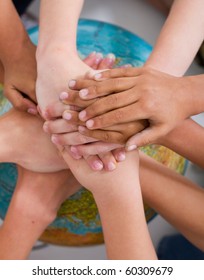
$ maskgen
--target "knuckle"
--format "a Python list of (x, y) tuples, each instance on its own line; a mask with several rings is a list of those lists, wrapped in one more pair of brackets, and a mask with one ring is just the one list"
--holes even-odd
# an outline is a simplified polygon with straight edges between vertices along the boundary
[(96, 96), (98, 96), (98, 86), (96, 85), (92, 85), (89, 89), (91, 95)]
[(114, 143), (118, 144), (122, 144), (122, 145), (126, 143), (126, 139), (125, 135), (121, 134), (122, 133), (118, 133), (115, 135), (114, 142)]
[(114, 87), (116, 91), (120, 89), (123, 83), (122, 83), (121, 79), (116, 79), (112, 82), (114, 83)]

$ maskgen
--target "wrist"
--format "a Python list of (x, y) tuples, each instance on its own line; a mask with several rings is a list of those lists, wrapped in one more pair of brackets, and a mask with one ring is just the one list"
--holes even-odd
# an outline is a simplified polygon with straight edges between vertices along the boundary
[(48, 57), (48, 59), (49, 59), (53, 57), (61, 56), (78, 57), (76, 46), (70, 45), (68, 41), (59, 43), (59, 41), (57, 42), (52, 42), (51, 44), (41, 45), (40, 45), (37, 47), (36, 56), (37, 63), (42, 63), (40, 62), (44, 60), (44, 58)]

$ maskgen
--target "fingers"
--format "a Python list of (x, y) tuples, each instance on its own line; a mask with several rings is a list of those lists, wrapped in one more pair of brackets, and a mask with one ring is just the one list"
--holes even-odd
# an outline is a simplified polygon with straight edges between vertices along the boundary
[(117, 162), (121, 162), (125, 160), (126, 156), (125, 148), (119, 148), (114, 150), (113, 149), (112, 153), (115, 158)]
[(139, 120), (141, 121), (137, 121), (109, 127), (107, 129), (101, 130), (90, 130), (83, 126), (79, 126), (78, 129), (81, 134), (97, 139), (104, 142), (120, 144), (122, 145), (125, 144), (128, 139), (132, 136), (141, 131), (150, 124), (145, 120)]
[(131, 151), (137, 148), (138, 147), (147, 146), (145, 145), (153, 144), (157, 142), (156, 140), (167, 133), (166, 129), (162, 127), (158, 126), (159, 127), (153, 126), (155, 127), (150, 127), (145, 129), (139, 133), (133, 136), (127, 141), (126, 145), (126, 149), (127, 151)]
[(114, 78), (127, 77), (134, 77), (142, 74), (143, 69), (142, 67), (138, 68), (134, 67), (119, 67), (121, 68), (117, 68), (106, 71), (99, 73), (95, 74), (93, 78), (97, 81), (100, 81)]
[(70, 132), (72, 133), (58, 134), (54, 134), (51, 136), (51, 140), (55, 145), (68, 146), (75, 145), (79, 145), (89, 143), (96, 142), (97, 140), (90, 137), (88, 137), (79, 133), (80, 132)]
[(109, 143), (114, 143), (121, 144), (121, 145), (126, 143), (126, 141), (123, 136), (120, 132), (113, 131), (101, 130), (90, 130), (86, 128), (83, 126), (79, 126), (78, 130), (79, 130), (80, 133), (89, 137), (92, 137), (101, 141)]
[(146, 119), (146, 113), (140, 107), (137, 103), (135, 103), (128, 106), (111, 111), (105, 114), (86, 121), (86, 127), (92, 130), (95, 129), (100, 129), (112, 126), (118, 124), (128, 123), (131, 122), (136, 121), (139, 119)]
[(4, 90), (4, 94), (7, 99), (11, 102), (14, 108), (21, 111), (25, 111), (34, 115), (36, 115), (38, 114), (37, 107), (35, 103), (29, 99), (24, 97), (23, 94), (18, 91), (14, 89), (11, 89), (7, 87), (5, 87)]
[(86, 83), (82, 80), (77, 80), (76, 83), (76, 88), (80, 90), (79, 93), (80, 98), (85, 100), (94, 99), (100, 97), (105, 96), (112, 93), (115, 93), (123, 91), (130, 89), (135, 86), (135, 84), (136, 78), (120, 78), (116, 79), (112, 79), (105, 81), (100, 82), (96, 82), (88, 87), (86, 87)]
[(82, 100), (79, 96), (79, 92), (77, 91), (72, 90), (68, 90), (68, 92), (64, 92), (60, 93), (59, 97), (60, 99), (64, 104), (76, 106), (79, 108), (85, 108), (95, 102), (95, 100)]
[(88, 66), (92, 67), (95, 63), (96, 56), (96, 52), (95, 51), (91, 53), (84, 59), (83, 58), (83, 62), (87, 64)]
[(101, 61), (96, 69), (98, 70), (111, 69), (113, 66), (115, 62), (116, 58), (114, 54), (111, 53), (109, 54)]
[(113, 110), (127, 106), (135, 102), (137, 102), (138, 98), (138, 96), (137, 91), (128, 90), (120, 93), (112, 94), (103, 98), (101, 98), (97, 100), (91, 104), (84, 110), (79, 113), (79, 119), (83, 121), (87, 121), (89, 119), (106, 113)]
[(78, 130), (78, 125), (70, 124), (65, 120), (63, 119), (55, 119), (57, 120), (50, 121), (46, 121), (43, 126), (43, 128), (44, 132), (52, 134), (57, 134), (73, 132), (77, 132)]
[(96, 143), (88, 144), (84, 145), (72, 146), (70, 150), (71, 150), (72, 154), (76, 156), (76, 157), (80, 157), (82, 156), (86, 158), (91, 155), (96, 155), (106, 153), (117, 148), (121, 148), (121, 145), (117, 144), (106, 143), (100, 142), (94, 142)]
[(62, 118), (67, 121), (70, 123), (68, 124), (83, 125), (84, 125), (84, 121), (83, 123), (80, 119), (79, 121), (78, 114), (78, 112), (67, 110), (65, 110), (62, 115)]
[(116, 169), (117, 162), (116, 161), (112, 153), (111, 152), (107, 152), (107, 153), (100, 154), (98, 155), (101, 160), (103, 163), (104, 169), (107, 171), (112, 171)]
[(57, 102), (54, 103), (48, 106), (45, 111), (44, 115), (45, 115), (47, 120), (49, 119), (58, 118), (56, 117), (61, 117), (64, 111), (69, 110), (75, 109), (70, 105), (66, 105), (62, 103), (57, 101)]
[(85, 158), (84, 158), (91, 169), (95, 171), (101, 171), (104, 167), (103, 163), (100, 159), (99, 156), (95, 155), (93, 156), (89, 156)]

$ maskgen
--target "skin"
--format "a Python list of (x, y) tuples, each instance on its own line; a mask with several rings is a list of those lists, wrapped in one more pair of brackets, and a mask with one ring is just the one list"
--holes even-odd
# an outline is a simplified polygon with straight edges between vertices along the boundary
[[(63, 147), (58, 147), (63, 158), (59, 154), (55, 146), (51, 144), (47, 135), (42, 131), (41, 127), (43, 122), (42, 119), (13, 109), (0, 118), (1, 139), (0, 148), (0, 161), (7, 161), (11, 160), (24, 168), (19, 168), (19, 173), (17, 185), (2, 228), (0, 232), (0, 240), (2, 243), (0, 254), (0, 259), (23, 259), (27, 257), (34, 243), (46, 227), (56, 216), (57, 210), (65, 199), (79, 189), (80, 185), (82, 184), (93, 193), (94, 197), (99, 208), (106, 244), (108, 259), (155, 259), (156, 255), (149, 234), (145, 218), (139, 181), (138, 170), (139, 159), (137, 152), (131, 153), (125, 162), (112, 173), (103, 171), (99, 172), (92, 171), (84, 159), (74, 160), (66, 151)], [(121, 232), (117, 230), (124, 225), (128, 233), (128, 239), (126, 231)], [(60, 171), (60, 169), (64, 169), (68, 165), (73, 175), (68, 170)], [(30, 150), (31, 139), (36, 139), (31, 143), (34, 150)], [(130, 181), (127, 185), (127, 173)], [(20, 219), (16, 218), (16, 213), (19, 214)], [(131, 192), (131, 200), (128, 198)], [(137, 224), (141, 225), (138, 230)], [(47, 210), (48, 206), (48, 213), (44, 214)], [(37, 133), (38, 137), (34, 137)], [(109, 214), (111, 210), (112, 215)]]
[[(85, 124), (88, 129), (79, 129), (81, 133), (87, 136), (97, 138), (104, 141), (105, 136), (108, 142), (121, 144), (125, 144), (130, 148), (133, 140), (127, 141), (130, 137), (135, 135), (134, 125), (129, 131), (128, 126), (132, 125), (133, 123), (137, 124), (140, 119), (149, 119), (149, 124), (146, 122), (148, 128), (139, 133), (134, 137), (134, 144), (137, 146), (143, 146), (148, 144), (157, 143), (162, 136), (168, 133), (184, 120), (193, 115), (201, 113), (204, 107), (204, 95), (202, 90), (204, 87), (204, 75), (181, 77), (176, 77), (160, 72), (155, 69), (145, 68), (134, 68), (114, 69), (100, 74), (100, 83), (87, 80), (77, 80), (74, 87), (75, 90), (79, 90), (78, 96), (84, 99), (84, 107), (87, 99), (87, 104), (91, 104), (84, 110), (79, 113), (72, 114), (72, 119), (68, 122), (80, 120), (78, 125)], [(123, 131), (108, 132), (112, 126), (118, 127), (118, 124), (126, 126), (127, 129)], [(74, 101), (72, 105), (77, 105), (77, 98), (75, 103)], [(66, 110), (62, 116), (66, 118)], [(71, 102), (68, 98), (65, 102)], [(119, 133), (123, 135), (119, 139)], [(166, 94), (161, 96), (161, 92)]]
[[(112, 96), (96, 101), (90, 108), (96, 110), (100, 117), (95, 118), (93, 124), (92, 119), (87, 123), (89, 129), (100, 128), (99, 131), (91, 132), (87, 130), (81, 131), (84, 135), (92, 135), (104, 137), (104, 133), (109, 141), (116, 141), (113, 136), (113, 133), (108, 133), (104, 130), (107, 126), (120, 124), (125, 119), (126, 123), (139, 120), (147, 119), (149, 124), (143, 132), (133, 135), (126, 144), (128, 150), (134, 149), (138, 146), (142, 146), (151, 143), (155, 143), (160, 141), (160, 137), (164, 136), (179, 124), (183, 120), (191, 115), (202, 111), (203, 105), (203, 98), (202, 89), (203, 87), (202, 76), (177, 79), (175, 78), (183, 75), (191, 63), (199, 47), (203, 40), (203, 34), (204, 20), (202, 15), (203, 7), (203, 0), (192, 1), (176, 0), (173, 5), (169, 15), (162, 29), (152, 53), (146, 63), (145, 68), (130, 70), (132, 72), (137, 71), (137, 77), (127, 78), (123, 79), (127, 72), (119, 70), (122, 73), (113, 80), (103, 81), (104, 89), (111, 91)], [(107, 101), (116, 99), (121, 108), (113, 111), (108, 114), (102, 115), (100, 110), (108, 106), (113, 106)], [(90, 144), (83, 148), (84, 154), (93, 154), (99, 150), (98, 146), (92, 144), (92, 150)], [(123, 108), (123, 104), (127, 102), (126, 95), (127, 88), (132, 94), (129, 98), (133, 98), (133, 104)], [(88, 86), (84, 86), (80, 95), (84, 99), (89, 99), (88, 95), (83, 95)], [(79, 120), (86, 119), (85, 113), (81, 111)], [(82, 147), (75, 146), (75, 156)], [(96, 76), (97, 80), (102, 77), (107, 75), (103, 73)], [(137, 87), (134, 91), (135, 80), (139, 80)], [(117, 143), (122, 140), (118, 138), (118, 133), (114, 133), (117, 139)], [(182, 101), (182, 107), (180, 97), (185, 95)], [(191, 22), (190, 27), (186, 23)], [(166, 77), (164, 73), (171, 75)], [(157, 99), (155, 101), (155, 93), (156, 92)], [(108, 146), (104, 146), (105, 152)], [(195, 93), (193, 98), (191, 92)], [(100, 145), (100, 149), (102, 152), (102, 145)], [(173, 82), (172, 92), (169, 83), (172, 87)], [(173, 57), (178, 59), (169, 59)], [(113, 74), (115, 69), (111, 70)], [(140, 73), (138, 79), (138, 70)], [(188, 94), (185, 93), (187, 88)], [(101, 87), (99, 83), (97, 87)], [(124, 143), (126, 138), (124, 135)], [(137, 102), (139, 109), (137, 107), (136, 102)], [(100, 129), (103, 128), (103, 133)]]
[(15, 9), (11, 0), (6, 1), (0, 0), (0, 9), (5, 12), (1, 15), (0, 23), (0, 27), (1, 41), (5, 43), (0, 45), (0, 58), (1, 62), (0, 67), (0, 73), (2, 76), (4, 71), (4, 95), (8, 98), (15, 108), (25, 111), (29, 110), (29, 112), (35, 114), (37, 113), (35, 91), (36, 69), (35, 52), (36, 48), (31, 42)]

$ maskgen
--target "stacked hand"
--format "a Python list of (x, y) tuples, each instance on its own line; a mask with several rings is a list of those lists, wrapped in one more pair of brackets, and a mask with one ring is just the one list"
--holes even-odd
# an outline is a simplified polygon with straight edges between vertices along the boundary
[[(67, 111), (63, 112), (63, 117), (71, 123), (78, 122), (80, 133), (88, 137), (93, 137), (103, 141), (121, 144), (126, 144), (127, 150), (131, 150), (137, 147), (153, 143), (159, 143), (161, 138), (169, 132), (182, 121), (190, 116), (190, 108), (193, 105), (188, 101), (191, 96), (190, 83), (186, 77), (180, 78), (174, 77), (149, 68), (121, 68), (109, 70), (95, 75), (95, 81), (91, 80), (78, 80), (70, 82), (72, 90), (69, 91), (67, 97), (63, 102), (73, 105), (78, 104), (86, 108), (78, 114), (73, 113), (67, 117)], [(78, 147), (79, 153), (82, 147)], [(188, 93), (188, 97), (184, 96)]]

